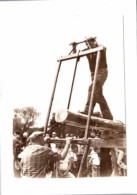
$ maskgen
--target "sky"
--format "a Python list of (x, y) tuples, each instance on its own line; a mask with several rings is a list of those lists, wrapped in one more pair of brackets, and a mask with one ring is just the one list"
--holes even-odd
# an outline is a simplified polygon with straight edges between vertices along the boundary
[[(103, 87), (103, 91), (115, 120), (120, 120), (125, 123), (125, 110), (126, 112), (127, 142), (128, 164), (128, 177), (124, 178), (103, 178), (91, 180), (73, 180), (73, 184), (67, 181), (63, 182), (64, 189), (67, 189), (67, 194), (91, 194), (91, 185), (93, 194), (98, 193), (102, 194), (105, 193), (111, 194), (113, 188), (113, 193), (136, 193), (136, 166), (137, 162), (136, 151), (136, 110), (137, 109), (136, 102), (137, 97), (136, 88), (136, 74), (137, 70), (136, 63), (136, 31), (135, 24), (136, 9), (135, 1), (123, 0), (52, 0), (48, 1), (1, 1), (0, 4), (0, 116), (2, 125), (1, 132), (1, 155), (2, 189), (4, 195), (13, 194), (40, 194), (47, 194), (54, 190), (53, 183), (62, 186), (62, 181), (53, 181), (46, 180), (46, 186), (44, 181), (21, 181), (13, 179), (12, 174), (12, 137), (12, 127), (13, 109), (29, 106), (33, 106), (42, 114), (36, 125), (43, 126), (47, 115), (50, 99), (53, 87), (58, 64), (57, 59), (61, 56), (67, 56), (71, 49), (69, 43), (82, 40), (88, 36), (97, 36), (97, 40), (102, 44), (107, 47), (107, 58), (109, 75)], [(78, 66), (70, 110), (75, 112), (84, 109), (87, 96), (87, 92), (91, 79), (87, 61), (84, 57), (80, 59)], [(63, 62), (62, 65), (54, 101), (52, 111), (56, 111), (61, 108), (66, 108), (75, 60), (68, 62)], [(56, 194), (62, 194), (62, 187), (56, 187)], [(123, 40), (123, 29), (122, 16), (124, 16), (124, 43)], [(82, 45), (80, 49), (86, 46)], [(72, 188), (68, 188), (71, 184)], [(125, 99), (126, 101), (126, 109), (125, 106)], [(116, 187), (114, 189), (114, 182)]]
[[(3, 90), (10, 103), (13, 108), (20, 108), (28, 106), (34, 106), (41, 114), (37, 121), (36, 126), (43, 126), (47, 115), (51, 95), (58, 65), (57, 59), (61, 56), (67, 56), (71, 50), (71, 46), (68, 45), (74, 41), (81, 41), (90, 36), (96, 36), (98, 41), (102, 44), (107, 47), (107, 58), (109, 75), (104, 87), (104, 95), (108, 103), (115, 120), (120, 120), (125, 123), (125, 118), (124, 73), (123, 50), (123, 23), (121, 14), (115, 15), (108, 10), (105, 12), (98, 6), (98, 13), (95, 8), (98, 2), (93, 1), (85, 3), (80, 0), (77, 7), (77, 1), (62, 2), (64, 1), (45, 1), (41, 2), (36, 2), (26, 4), (28, 2), (21, 3), (17, 2), (14, 4), (10, 3), (3, 6), (6, 10), (0, 14), (5, 18), (1, 21), (2, 33), (1, 31), (3, 50), (2, 48), (3, 68), (3, 82), (4, 88)], [(80, 60), (77, 71), (70, 109), (71, 111), (78, 112), (78, 110), (83, 110), (87, 99), (88, 87), (91, 82), (90, 73), (86, 57)], [(51, 113), (56, 111), (61, 108), (66, 109), (69, 95), (73, 72), (75, 64), (75, 60), (70, 60), (72, 61), (62, 63)], [(83, 43), (78, 49), (83, 49), (86, 47)], [(99, 111), (99, 106), (97, 106), (95, 110)], [(105, 5), (105, 0), (101, 5)], [(97, 17), (99, 12), (101, 17)]]

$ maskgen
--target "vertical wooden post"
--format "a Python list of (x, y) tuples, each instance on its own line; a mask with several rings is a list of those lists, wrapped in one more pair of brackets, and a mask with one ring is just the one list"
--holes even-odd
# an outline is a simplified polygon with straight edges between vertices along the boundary
[[(93, 103), (95, 91), (96, 82), (99, 65), (100, 57), (100, 51), (97, 52), (96, 64), (95, 69), (95, 73), (94, 77), (92, 90), (90, 99), (90, 103), (88, 112), (88, 116), (87, 123), (85, 131), (84, 139), (87, 139), (88, 135), (89, 128), (90, 122), (90, 118), (93, 111)], [(81, 174), (83, 167), (87, 154), (89, 147), (89, 143), (85, 148), (81, 163), (80, 168), (78, 174), (78, 176), (76, 177), (81, 177)]]
[(50, 102), (48, 112), (46, 119), (45, 125), (44, 128), (44, 137), (47, 131), (47, 128), (50, 115), (51, 110), (54, 97), (56, 86), (58, 78), (59, 72), (60, 72), (61, 62), (62, 62), (60, 59), (59, 64), (57, 70), (57, 71), (56, 75), (53, 89)]
[(100, 51), (98, 51), (97, 54), (96, 64), (94, 77), (92, 90), (90, 102), (88, 113), (87, 126), (86, 124), (85, 137), (84, 135), (85, 139), (86, 139), (88, 135), (88, 133), (90, 122), (90, 118), (92, 114), (93, 110), (93, 105), (95, 90), (97, 77), (99, 65), (100, 57)]
[[(77, 68), (78, 60), (79, 62), (79, 57), (77, 57), (74, 71), (72, 83), (70, 93), (68, 104), (67, 109), (69, 109), (70, 105), (71, 98), (74, 84), (75, 77)], [(79, 56), (79, 52), (80, 52), (79, 50), (78, 54)]]

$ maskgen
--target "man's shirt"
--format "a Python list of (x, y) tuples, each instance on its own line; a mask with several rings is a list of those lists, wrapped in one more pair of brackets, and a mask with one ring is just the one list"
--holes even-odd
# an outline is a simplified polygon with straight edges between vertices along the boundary
[(56, 162), (56, 161), (60, 160), (61, 156), (57, 153), (54, 153), (51, 149), (46, 146), (37, 145), (37, 144), (35, 145), (30, 145), (25, 148), (23, 152), (19, 154), (19, 158), (21, 158), (21, 172), (22, 176), (31, 177), (33, 178), (38, 177), (44, 177), (46, 176), (46, 172), (49, 160), (52, 162)]
[(68, 154), (67, 154), (65, 159), (64, 160), (60, 160), (59, 163), (59, 169), (65, 171), (66, 171), (69, 165), (69, 163), (73, 158), (73, 161), (77, 161), (77, 158), (75, 153), (71, 151), (69, 151)]
[(91, 158), (93, 166), (94, 165), (100, 165), (100, 162), (98, 154), (94, 151), (90, 151), (92, 152), (87, 156)]
[[(90, 71), (93, 73), (95, 72), (96, 60), (97, 54), (95, 53), (91, 53), (93, 54), (88, 54), (87, 57), (89, 64)], [(100, 55), (101, 53), (99, 64), (99, 70), (102, 69), (107, 68), (106, 53), (106, 51), (105, 50), (101, 50)]]

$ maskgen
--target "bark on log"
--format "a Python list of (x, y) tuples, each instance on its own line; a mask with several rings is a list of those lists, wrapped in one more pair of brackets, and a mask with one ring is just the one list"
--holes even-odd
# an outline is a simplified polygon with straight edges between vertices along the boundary
[[(55, 114), (55, 118), (56, 122), (61, 122), (59, 123), (64, 122), (74, 122), (78, 123), (82, 125), (86, 125), (87, 120), (88, 116), (89, 115), (86, 115), (78, 113), (74, 113), (67, 110), (60, 110)], [(122, 122), (114, 120), (113, 121), (111, 120), (101, 118), (93, 116), (91, 116), (91, 119), (90, 124), (92, 125), (99, 124), (97, 125), (101, 127), (110, 128), (116, 130), (120, 130), (124, 131), (126, 130), (125, 126)]]

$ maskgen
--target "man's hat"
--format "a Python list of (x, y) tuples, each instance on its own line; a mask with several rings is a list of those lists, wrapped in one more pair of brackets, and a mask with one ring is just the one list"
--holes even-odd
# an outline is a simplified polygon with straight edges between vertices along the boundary
[(98, 37), (94, 37), (92, 36), (90, 37), (85, 37), (85, 41), (94, 40)]
[(57, 135), (57, 133), (55, 132), (53, 132), (52, 135)]
[(39, 136), (45, 134), (41, 131), (36, 131), (32, 133), (29, 137), (30, 139), (34, 138), (33, 139)]

